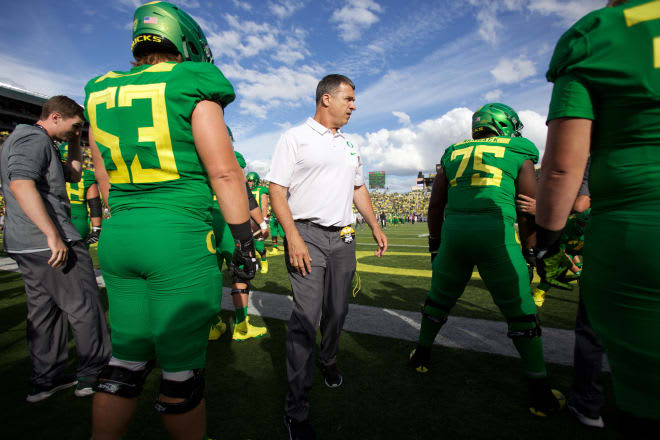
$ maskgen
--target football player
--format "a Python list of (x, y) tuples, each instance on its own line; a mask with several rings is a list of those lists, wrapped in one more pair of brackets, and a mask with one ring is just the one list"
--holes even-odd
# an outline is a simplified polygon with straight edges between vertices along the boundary
[[(545, 416), (562, 408), (566, 398), (558, 391), (551, 389), (548, 383), (537, 310), (531, 295), (527, 266), (524, 258), (534, 243), (533, 218), (525, 213), (516, 216), (515, 199), (517, 193), (535, 197), (536, 185), (534, 166), (540, 156), (535, 145), (519, 134), (523, 126), (514, 110), (505, 104), (489, 103), (477, 110), (472, 117), (472, 139), (455, 144), (446, 149), (441, 160), (441, 167), (434, 181), (429, 209), (429, 249), (434, 257), (431, 288), (423, 308), (422, 323), (417, 347), (411, 354), (411, 364), (420, 373), (428, 372), (431, 348), (437, 334), (471, 277), (475, 264), (492, 297), (508, 322), (508, 333), (522, 359), (529, 390), (529, 410), (534, 415)], [(522, 247), (517, 242), (514, 224), (517, 217)]]
[[(249, 172), (247, 175), (247, 179), (250, 190), (257, 202), (263, 217), (267, 217), (269, 206), (269, 195), (268, 188), (260, 184), (260, 176), (255, 172)], [(265, 237), (259, 236), (255, 241), (255, 248), (261, 258), (261, 273), (266, 274), (268, 271), (268, 266), (267, 255), (265, 245)]]
[[(581, 296), (593, 328), (606, 350), (611, 368), (617, 405), (623, 414), (623, 429), (625, 438), (657, 438), (660, 431), (660, 274), (660, 167), (660, 105), (660, 56), (657, 38), (660, 33), (660, 2), (647, 0), (611, 1), (607, 7), (592, 12), (581, 19), (559, 39), (546, 76), (554, 85), (548, 117), (548, 136), (541, 174), (537, 204), (538, 243), (536, 253), (539, 272), (544, 270), (545, 262), (559, 253), (559, 238), (577, 194), (589, 155), (590, 161), (589, 190), (591, 194), (591, 221), (585, 233), (584, 258), (586, 263), (581, 278)], [(636, 263), (621, 267), (620, 260)]]
[[(235, 319), (232, 336), (234, 341), (242, 341), (263, 336), (267, 333), (267, 328), (255, 326), (249, 323), (248, 310), (248, 296), (250, 292), (250, 285), (237, 279), (233, 279), (231, 292), (232, 300), (235, 310)], [(222, 271), (223, 262), (229, 269), (235, 244), (231, 232), (216, 202), (212, 207), (213, 229), (214, 229), (218, 267)], [(246, 184), (246, 191), (250, 200), (250, 213), (254, 224), (259, 224), (259, 238), (264, 239), (268, 237), (269, 231), (260, 209)], [(218, 314), (218, 322), (212, 325), (209, 334), (209, 340), (218, 340), (226, 330), (226, 326)], [(241, 153), (234, 151), (237, 162), (242, 169), (247, 165)], [(232, 143), (234, 139), (231, 130), (227, 127)]]
[(205, 381), (203, 374), (209, 329), (220, 307), (221, 274), (218, 268), (210, 212), (213, 190), (218, 196), (219, 206), (235, 240), (231, 271), (236, 278), (246, 281), (254, 277), (256, 265), (243, 172), (237, 163), (224, 121), (224, 108), (235, 99), (233, 87), (213, 63), (213, 58), (202, 29), (188, 14), (170, 3), (154, 1), (137, 8), (134, 15), (132, 52), (136, 60), (129, 71), (111, 71), (88, 82), (85, 88), (85, 114), (90, 123), (90, 143), (98, 183), (113, 216), (105, 223), (99, 260), (107, 288), (112, 336), (112, 358), (98, 379), (93, 406), (93, 436), (94, 440), (119, 439), (126, 433), (145, 380), (156, 358), (162, 369), (160, 394), (155, 406), (172, 438), (206, 439)]
[[(76, 183), (67, 182), (66, 188), (71, 207), (71, 219), (74, 226), (81, 236), (83, 240), (88, 245), (98, 242), (100, 236), (102, 219), (102, 208), (99, 191), (93, 171), (84, 167), (80, 182)], [(65, 160), (68, 153), (68, 143), (62, 143), (59, 148), (62, 159)], [(90, 217), (92, 226), (90, 232)]]

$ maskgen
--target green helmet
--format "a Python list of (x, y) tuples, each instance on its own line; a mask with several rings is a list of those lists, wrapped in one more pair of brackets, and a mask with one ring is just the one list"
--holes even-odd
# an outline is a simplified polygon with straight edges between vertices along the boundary
[(204, 62), (213, 63), (213, 57), (205, 36), (201, 28), (192, 17), (174, 5), (163, 1), (154, 1), (137, 8), (134, 14), (133, 31), (133, 37), (131, 49), (135, 57), (152, 51), (166, 51), (178, 53), (187, 61)]
[(475, 139), (479, 137), (484, 137), (479, 135), (483, 130), (488, 129), (500, 136), (520, 137), (523, 125), (515, 111), (510, 107), (504, 104), (498, 103), (490, 103), (481, 107), (473, 114), (472, 121), (472, 137)]
[(247, 178), (248, 182), (259, 182), (260, 178), (258, 174), (255, 172), (250, 172), (247, 174)]

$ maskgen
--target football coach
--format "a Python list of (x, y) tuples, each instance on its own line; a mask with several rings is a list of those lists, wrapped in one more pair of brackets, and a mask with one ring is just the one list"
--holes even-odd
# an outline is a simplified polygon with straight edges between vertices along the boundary
[(294, 303), (286, 339), (286, 364), (288, 379), (288, 391), (285, 403), (285, 423), (292, 439), (315, 438), (313, 429), (308, 420), (310, 404), (305, 392), (311, 388), (314, 369), (314, 350), (316, 329), (319, 324), (322, 336), (319, 358), (326, 386), (333, 388), (342, 385), (342, 377), (337, 367), (337, 355), (339, 338), (348, 309), (348, 298), (356, 268), (354, 223), (353, 202), (366, 221), (378, 246), (375, 255), (381, 257), (387, 249), (387, 238), (379, 227), (363, 177), (363, 167), (359, 149), (339, 128), (345, 125), (356, 108), (353, 82), (343, 75), (331, 74), (321, 79), (316, 90), (316, 113), (301, 125), (287, 130), (281, 137), (276, 147), (268, 177), (272, 207), (285, 232), (285, 259), (290, 279)]

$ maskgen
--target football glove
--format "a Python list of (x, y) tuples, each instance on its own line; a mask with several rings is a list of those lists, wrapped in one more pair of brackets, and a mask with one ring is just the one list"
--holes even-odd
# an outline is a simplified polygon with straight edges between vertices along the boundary
[(542, 281), (550, 286), (565, 290), (572, 290), (573, 286), (559, 279), (565, 274), (568, 269), (567, 260), (564, 253), (560, 248), (559, 239), (561, 235), (561, 231), (549, 231), (537, 225), (537, 245), (533, 249), (533, 254), (536, 261), (536, 269)]
[(99, 227), (92, 227), (92, 230), (87, 237), (86, 242), (86, 244), (90, 245), (98, 242), (100, 237), (101, 229), (103, 228)]
[(434, 259), (437, 254), (441, 241), (440, 237), (433, 237), (429, 236), (428, 238), (429, 250), (430, 254), (431, 252), (431, 261), (432, 263)]
[(254, 278), (258, 268), (257, 260), (255, 256), (255, 251), (253, 239), (251, 238), (247, 240), (235, 240), (235, 248), (230, 265), (230, 270), (233, 282), (246, 282)]

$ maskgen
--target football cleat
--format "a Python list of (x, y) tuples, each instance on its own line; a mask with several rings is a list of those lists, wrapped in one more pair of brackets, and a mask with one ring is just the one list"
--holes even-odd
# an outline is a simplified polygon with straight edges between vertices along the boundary
[(541, 287), (537, 287), (533, 292), (533, 300), (537, 307), (542, 307), (544, 303), (549, 287), (545, 290)]
[(277, 250), (279, 249), (274, 247), (270, 252), (270, 256), (276, 256), (280, 254), (279, 250)]
[(212, 325), (210, 329), (209, 334), (208, 340), (216, 340), (218, 339), (226, 332), (227, 326), (224, 322), (220, 319), (218, 323)]
[(268, 273), (268, 261), (263, 261), (262, 259), (261, 264), (261, 273), (264, 274)]
[(529, 411), (534, 415), (540, 417), (546, 417), (551, 414), (561, 411), (566, 406), (566, 399), (562, 392), (555, 389), (551, 389), (551, 395), (546, 395), (540, 398), (534, 399), (534, 402), (530, 402)]
[(234, 325), (232, 340), (237, 341), (244, 341), (248, 339), (254, 338), (258, 338), (265, 335), (267, 333), (267, 329), (264, 327), (260, 327), (252, 326), (249, 322), (249, 317), (246, 317), (246, 319), (240, 323)]
[(430, 347), (422, 347), (418, 345), (410, 354), (409, 358), (411, 367), (416, 371), (420, 373), (426, 373), (429, 371), (430, 357)]

